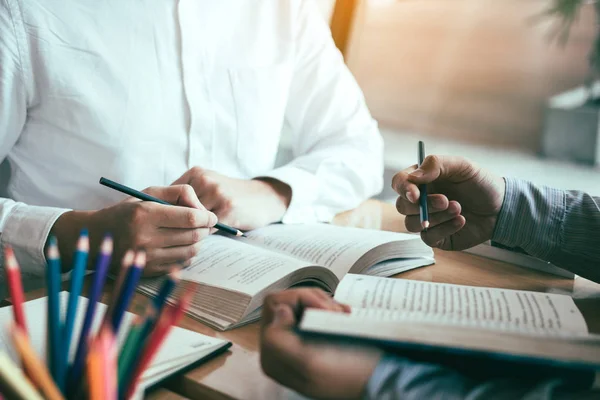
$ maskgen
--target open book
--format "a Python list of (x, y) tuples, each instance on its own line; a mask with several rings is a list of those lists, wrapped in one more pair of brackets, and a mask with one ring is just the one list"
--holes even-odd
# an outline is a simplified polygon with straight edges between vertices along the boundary
[[(235, 238), (227, 236), (213, 235), (203, 239), (200, 254), (182, 274), (182, 279), (200, 286), (187, 314), (216, 329), (224, 330), (257, 320), (264, 297), (270, 292), (284, 289), (301, 284), (313, 284), (333, 293), (339, 281), (348, 272), (381, 276), (389, 276), (414, 268), (434, 263), (432, 250), (416, 235), (352, 228), (346, 228), (325, 224), (285, 225), (277, 224), (245, 233), (247, 237)], [(140, 292), (152, 296), (158, 292), (162, 279), (145, 280), (138, 288)]]
[(350, 315), (312, 309), (305, 310), (298, 329), (306, 333), (339, 337), (350, 337), (408, 350), (422, 349), (490, 357), (500, 360), (519, 360), (537, 364), (565, 366), (600, 370), (600, 336), (588, 334), (584, 318), (571, 297), (564, 295), (482, 287), (476, 287), (395, 279), (385, 279), (349, 274), (342, 280), (335, 295), (335, 299), (352, 307)]
[[(219, 339), (177, 327), (173, 327), (152, 363), (143, 374), (141, 383), (138, 389), (142, 391), (156, 384), (177, 372), (218, 354), (230, 347), (230, 342)], [(24, 311), (32, 348), (45, 363), (46, 355), (46, 325), (47, 297), (25, 302)], [(19, 366), (20, 361), (13, 347), (8, 328), (13, 320), (12, 307), (0, 308), (0, 353), (4, 352)], [(80, 297), (79, 299), (73, 334), (74, 339), (69, 350), (71, 362), (73, 360), (87, 306), (88, 298)], [(122, 345), (130, 325), (134, 318), (134, 314), (127, 312), (124, 317), (118, 340), (119, 347)], [(92, 328), (92, 332), (96, 332), (100, 326), (106, 309), (106, 304), (98, 303)], [(68, 292), (64, 291), (60, 293), (61, 312), (66, 315), (66, 307), (68, 300)]]

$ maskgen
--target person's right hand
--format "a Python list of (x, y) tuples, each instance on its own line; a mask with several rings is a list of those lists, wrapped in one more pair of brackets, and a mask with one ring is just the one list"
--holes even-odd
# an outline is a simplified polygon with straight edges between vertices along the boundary
[(115, 205), (97, 211), (87, 212), (73, 211), (62, 215), (56, 222), (52, 230), (58, 238), (64, 267), (70, 267), (70, 257), (80, 229), (86, 227), (90, 233), (92, 255), (94, 254), (103, 235), (108, 232), (113, 235), (115, 246), (112, 266), (120, 266), (121, 257), (129, 249), (144, 249), (148, 257), (144, 275), (156, 275), (168, 272), (174, 266), (187, 266), (200, 249), (199, 241), (209, 233), (209, 228), (216, 224), (218, 218), (211, 212), (206, 210), (198, 199), (193, 189), (188, 185), (176, 185), (167, 187), (150, 187), (143, 192), (175, 205), (171, 206), (129, 198)]
[[(504, 179), (481, 168), (464, 158), (433, 155), (426, 157), (420, 168), (410, 167), (396, 174), (392, 181), (392, 188), (400, 195), (396, 204), (398, 211), (406, 216), (405, 223), (407, 230), (411, 232), (421, 232), (421, 237), (426, 244), (446, 250), (463, 250), (491, 239), (504, 199), (505, 185)], [(427, 184), (430, 228), (425, 233), (421, 226), (419, 214), (419, 184)]]
[(367, 383), (382, 355), (382, 351), (372, 346), (343, 341), (302, 337), (296, 330), (299, 317), (306, 308), (314, 308), (336, 312), (350, 312), (350, 307), (337, 302), (320, 289), (308, 288), (298, 288), (271, 294), (264, 300), (261, 322), (260, 346), (261, 350), (261, 365), (264, 372), (278, 382), (308, 397), (318, 399), (358, 399), (363, 397)]

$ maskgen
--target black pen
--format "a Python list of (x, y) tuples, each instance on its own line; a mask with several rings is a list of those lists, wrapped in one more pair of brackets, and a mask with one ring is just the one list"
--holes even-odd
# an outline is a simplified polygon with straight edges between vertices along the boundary
[[(165, 205), (172, 205), (172, 204), (147, 194), (136, 190), (103, 177), (101, 177), (99, 182), (100, 184), (128, 195), (139, 199), (143, 201), (147, 201), (154, 202)], [(243, 232), (237, 229), (221, 223), (217, 222), (214, 227), (219, 230), (223, 231), (236, 236), (244, 236)]]
[[(424, 231), (427, 232), (427, 230), (430, 225), (428, 218), (427, 193), (427, 188), (426, 184), (422, 184), (418, 186), (420, 193), (419, 201), (420, 209), (420, 221)], [(418, 167), (421, 167), (425, 157), (425, 152), (424, 145), (423, 141), (419, 141), (418, 152)]]

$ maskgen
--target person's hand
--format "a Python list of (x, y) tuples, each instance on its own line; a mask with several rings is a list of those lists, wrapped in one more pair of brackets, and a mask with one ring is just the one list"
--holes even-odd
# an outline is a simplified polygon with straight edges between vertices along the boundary
[(147, 256), (147, 263), (144, 271), (144, 275), (156, 275), (168, 272), (173, 266), (187, 266), (200, 249), (199, 241), (209, 233), (209, 228), (216, 224), (218, 218), (211, 212), (206, 210), (199, 201), (193, 189), (187, 185), (176, 185), (167, 187), (150, 187), (143, 192), (173, 204), (171, 206), (129, 198), (115, 205), (96, 211), (85, 212), (81, 211), (74, 211), (63, 214), (54, 224), (51, 232), (58, 237), (64, 269), (70, 268), (70, 260), (80, 229), (85, 227), (89, 230), (91, 245), (91, 259), (96, 252), (103, 235), (108, 232), (113, 235), (115, 247), (111, 264), (116, 268), (120, 267), (121, 258), (128, 249), (145, 249)]
[[(426, 244), (446, 250), (462, 250), (484, 242), (492, 237), (496, 222), (504, 200), (505, 183), (503, 178), (495, 175), (460, 157), (437, 156), (433, 155), (425, 158), (420, 168), (416, 170), (416, 165), (397, 173), (392, 180), (392, 188), (400, 195), (396, 204), (398, 211), (406, 216), (405, 223), (407, 230), (411, 232), (421, 232), (421, 237)], [(430, 226), (426, 233), (422, 230), (419, 216), (419, 184), (427, 184), (429, 220)]]
[(263, 307), (261, 334), (261, 366), (266, 374), (280, 383), (306, 396), (322, 399), (357, 399), (362, 397), (366, 385), (382, 354), (377, 348), (346, 345), (327, 340), (303, 339), (294, 330), (298, 317), (305, 308), (317, 308), (340, 312), (350, 312), (349, 307), (336, 302), (320, 289), (293, 289), (270, 295), (266, 298)]
[(242, 230), (248, 230), (268, 225), (280, 221), (286, 211), (291, 199), (291, 187), (277, 180), (266, 178), (249, 180), (232, 178), (219, 174), (213, 171), (205, 170), (195, 166), (174, 182), (174, 184), (187, 184), (193, 187), (200, 201), (209, 210), (215, 213), (221, 222)]

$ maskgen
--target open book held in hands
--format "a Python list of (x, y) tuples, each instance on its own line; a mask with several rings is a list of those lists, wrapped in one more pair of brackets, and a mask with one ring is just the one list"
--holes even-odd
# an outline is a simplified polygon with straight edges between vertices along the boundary
[(387, 348), (398, 348), (404, 351), (437, 351), (441, 354), (465, 355), (490, 358), (500, 361), (515, 361), (535, 364), (547, 367), (561, 367), (600, 371), (600, 335), (589, 334), (584, 318), (571, 297), (564, 295), (515, 290), (468, 286), (397, 279), (388, 279), (348, 274), (338, 286), (335, 299), (352, 307), (352, 313), (346, 314), (314, 309), (305, 310), (298, 328), (306, 334), (330, 337), (348, 338), (377, 344)]
[[(236, 238), (226, 236), (212, 235), (203, 240), (200, 253), (191, 266), (182, 271), (181, 279), (200, 286), (187, 314), (216, 329), (224, 330), (258, 320), (264, 296), (271, 292), (302, 284), (313, 284), (332, 293), (347, 272), (380, 276), (389, 276), (417, 267), (434, 264), (433, 251), (422, 242), (419, 236), (407, 234), (352, 228), (347, 228), (324, 224), (290, 225), (278, 224), (247, 232), (246, 237)], [(161, 283), (161, 278), (143, 282), (138, 288), (140, 292), (152, 296), (156, 295)]]

